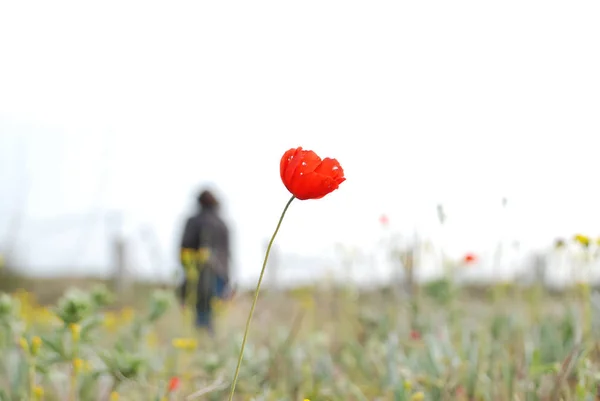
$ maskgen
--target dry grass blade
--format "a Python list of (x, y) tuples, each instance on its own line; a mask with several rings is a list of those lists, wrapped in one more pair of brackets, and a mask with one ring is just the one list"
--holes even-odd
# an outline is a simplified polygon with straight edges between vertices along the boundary
[(553, 388), (551, 393), (547, 400), (552, 401), (559, 401), (560, 393), (561, 388), (566, 379), (573, 369), (577, 360), (576, 356), (581, 350), (583, 344), (579, 343), (574, 345), (572, 350), (567, 356), (561, 365), (561, 369), (556, 376)]
[(197, 399), (212, 392), (225, 389), (230, 385), (224, 382), (222, 377), (219, 377), (214, 383), (206, 387), (186, 396), (185, 400), (190, 400)]

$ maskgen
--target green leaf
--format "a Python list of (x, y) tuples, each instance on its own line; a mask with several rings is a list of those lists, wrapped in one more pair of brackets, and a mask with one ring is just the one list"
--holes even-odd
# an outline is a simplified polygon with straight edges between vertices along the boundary
[(57, 354), (64, 358), (66, 354), (62, 337), (59, 333), (59, 335), (53, 338), (48, 335), (42, 335), (41, 337), (43, 344), (44, 348), (49, 348)]
[(13, 399), (15, 394), (16, 395), (21, 398), (25, 396), (28, 386), (28, 364), (24, 358), (18, 358), (17, 363), (17, 367), (11, 384)]

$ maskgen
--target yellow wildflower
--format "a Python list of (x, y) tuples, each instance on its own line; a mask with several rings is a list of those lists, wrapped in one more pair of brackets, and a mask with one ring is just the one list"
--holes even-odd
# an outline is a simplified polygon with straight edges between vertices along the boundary
[(119, 396), (118, 392), (114, 391), (112, 393), (111, 391), (110, 397), (110, 401), (117, 401), (119, 400)]
[(405, 390), (411, 390), (412, 388), (412, 383), (410, 381), (406, 380), (405, 380), (403, 384)]
[(78, 342), (80, 339), (81, 327), (80, 325), (75, 323), (71, 323), (70, 325), (69, 323), (69, 329), (71, 333), (72, 338), (74, 342)]
[(84, 365), (84, 361), (83, 360), (79, 358), (75, 358), (72, 362), (74, 372), (77, 374), (80, 373)]
[(135, 310), (130, 307), (126, 307), (121, 310), (121, 321), (124, 325), (132, 321), (135, 315)]
[(34, 303), (33, 296), (32, 294), (28, 292), (21, 288), (19, 288), (13, 293), (13, 297), (17, 299), (21, 304), (23, 307), (30, 306)]
[(413, 401), (420, 401), (424, 400), (425, 397), (423, 392), (417, 392), (412, 395), (410, 400)]
[(44, 391), (42, 387), (40, 386), (35, 386), (33, 389), (33, 393), (35, 401), (36, 400), (40, 400), (42, 399), (44, 395)]
[(590, 238), (587, 236), (581, 234), (577, 234), (574, 236), (574, 240), (582, 245), (582, 246), (587, 247), (590, 245)]
[(42, 344), (42, 341), (40, 337), (38, 336), (34, 336), (31, 341), (31, 353), (34, 357), (35, 356), (38, 354)]
[(103, 323), (106, 330), (110, 332), (114, 332), (118, 326), (117, 323), (117, 318), (114, 312), (106, 312), (104, 315)]
[(197, 340), (192, 338), (176, 338), (172, 340), (172, 344), (175, 348), (185, 350), (191, 351), (195, 349), (197, 346)]
[(59, 322), (59, 319), (49, 308), (45, 307), (40, 307), (35, 310), (36, 320), (37, 321), (43, 324), (51, 324)]
[(20, 337), (19, 340), (19, 344), (21, 347), (25, 352), (29, 352), (29, 345), (27, 339), (23, 337)]

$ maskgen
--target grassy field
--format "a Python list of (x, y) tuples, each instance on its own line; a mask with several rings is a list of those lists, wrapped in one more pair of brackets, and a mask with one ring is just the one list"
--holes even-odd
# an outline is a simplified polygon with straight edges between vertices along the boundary
[[(417, 289), (412, 297), (390, 289), (362, 293), (353, 288), (314, 287), (285, 292), (262, 292), (250, 333), (235, 400), (557, 400), (597, 400), (600, 381), (600, 360), (598, 314), (588, 287), (581, 286), (564, 293), (550, 294), (537, 287), (521, 288), (506, 284), (482, 289), (459, 289), (442, 280)], [(214, 339), (190, 326), (191, 317), (178, 305), (171, 289), (135, 285), (119, 300), (99, 282), (77, 281), (3, 281), (5, 292), (0, 299), (0, 400), (182, 400), (187, 399), (226, 400), (240, 345), (243, 328), (250, 304), (250, 294), (239, 294), (231, 302), (217, 304), (217, 334)]]

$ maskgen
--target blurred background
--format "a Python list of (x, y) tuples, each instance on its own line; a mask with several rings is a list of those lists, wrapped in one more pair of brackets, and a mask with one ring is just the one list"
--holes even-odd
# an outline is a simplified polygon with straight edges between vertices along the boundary
[[(240, 372), (235, 401), (600, 401), (600, 192), (597, 184), (600, 112), (600, 1), (295, 1), (4, 1), (0, 2), (0, 401), (226, 400), (235, 372)], [(277, 236), (260, 296), (253, 297), (267, 245), (290, 194), (280, 179), (279, 161), (286, 150), (300, 146), (339, 160), (348, 180), (321, 200), (293, 201)], [(198, 193), (209, 188), (220, 201), (233, 246), (230, 278), (216, 244), (180, 246), (186, 219), (196, 211)], [(243, 361), (239, 357), (242, 338), (248, 339)], [(247, 314), (259, 299), (251, 325)], [(223, 228), (212, 221), (216, 239)]]
[[(570, 238), (579, 232), (594, 238), (600, 234), (600, 193), (596, 188), (596, 137), (600, 128), (600, 24), (600, 6), (595, 2), (457, 2), (432, 4), (425, 2), (179, 2), (175, 3), (119, 2), (3, 2), (0, 8), (0, 250), (5, 268), (20, 275), (39, 277), (83, 276), (110, 277), (118, 272), (132, 279), (172, 283), (179, 269), (178, 247), (186, 216), (192, 211), (198, 189), (208, 185), (221, 197), (234, 237), (234, 282), (251, 287), (256, 281), (267, 241), (289, 195), (279, 179), (278, 161), (286, 149), (300, 146), (340, 160), (348, 178), (338, 191), (321, 200), (293, 203), (276, 243), (278, 285), (312, 282), (330, 274), (359, 283), (388, 282), (398, 268), (388, 243), (416, 245), (421, 278), (435, 277), (443, 272), (441, 255), (458, 262), (468, 251), (477, 255), (477, 267), (464, 276), (476, 279), (515, 278), (532, 268), (532, 259), (542, 254), (558, 267), (566, 264), (552, 255), (556, 238)], [(347, 268), (347, 252), (353, 253), (351, 269)], [(447, 217), (440, 225), (438, 205)]]

